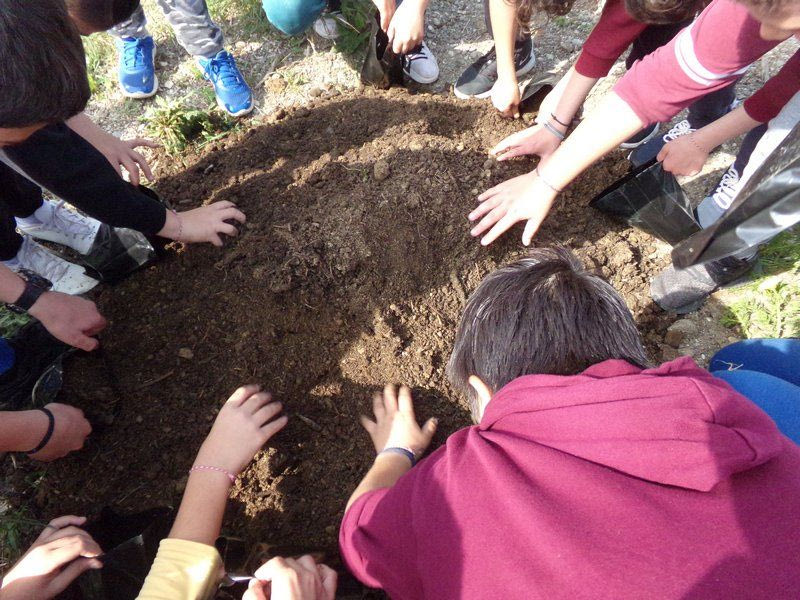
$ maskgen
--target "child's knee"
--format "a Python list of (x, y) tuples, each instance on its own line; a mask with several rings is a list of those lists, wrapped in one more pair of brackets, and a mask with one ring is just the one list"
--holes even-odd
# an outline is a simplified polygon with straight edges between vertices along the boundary
[(289, 35), (299, 34), (309, 27), (319, 16), (327, 4), (325, 0), (262, 0), (262, 5), (268, 19), (277, 29)]

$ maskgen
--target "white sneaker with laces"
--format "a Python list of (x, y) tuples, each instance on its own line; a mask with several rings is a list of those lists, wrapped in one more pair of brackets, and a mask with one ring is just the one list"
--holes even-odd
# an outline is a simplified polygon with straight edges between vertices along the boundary
[(71, 248), (81, 254), (87, 254), (91, 248), (101, 224), (95, 219), (81, 214), (66, 207), (64, 201), (57, 202), (45, 200), (42, 206), (30, 217), (22, 219), (17, 219), (17, 228), (24, 234), (40, 239), (64, 245)]
[(696, 131), (696, 129), (692, 128), (688, 120), (683, 120), (671, 128), (663, 137), (664, 142), (668, 142), (678, 138), (692, 133)]
[(432, 83), (438, 79), (439, 75), (439, 68), (437, 60), (425, 42), (423, 42), (420, 46), (402, 57), (403, 61), (403, 70), (411, 79), (419, 83), (426, 84)]
[(339, 38), (341, 34), (339, 24), (339, 20), (342, 16), (340, 12), (331, 12), (321, 16), (314, 22), (313, 27), (315, 33), (320, 37), (327, 40), (335, 40)]
[(7, 267), (15, 272), (25, 268), (51, 281), (53, 285), (52, 291), (75, 295), (83, 294), (96, 286), (99, 282), (85, 274), (82, 267), (58, 257), (36, 242), (30, 237), (25, 235), (21, 246), (15, 258), (3, 262)]
[(727, 210), (730, 206), (738, 193), (739, 189), (740, 176), (737, 170), (732, 165), (723, 175), (712, 195), (715, 202), (722, 208)]

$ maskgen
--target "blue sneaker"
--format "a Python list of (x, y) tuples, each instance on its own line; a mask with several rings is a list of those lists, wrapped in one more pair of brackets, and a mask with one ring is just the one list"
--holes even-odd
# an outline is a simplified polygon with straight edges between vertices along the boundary
[(115, 41), (120, 55), (119, 72), (119, 82), (124, 96), (132, 98), (147, 98), (153, 96), (158, 90), (158, 82), (154, 68), (155, 46), (152, 36), (140, 39), (132, 38), (123, 38)]
[(212, 83), (216, 96), (218, 105), (232, 116), (237, 117), (250, 113), (253, 109), (252, 91), (244, 79), (236, 64), (234, 57), (226, 51), (222, 50), (210, 59), (198, 58), (198, 63), (202, 70), (204, 78)]

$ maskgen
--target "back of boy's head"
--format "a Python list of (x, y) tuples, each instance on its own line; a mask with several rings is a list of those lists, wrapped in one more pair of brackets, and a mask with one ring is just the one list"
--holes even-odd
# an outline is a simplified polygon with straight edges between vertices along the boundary
[(19, 128), (41, 123), (51, 123), (63, 121), (82, 111), (90, 96), (84, 52), (80, 36), (68, 15), (63, 0), (0, 0), (0, 79), (3, 89), (0, 99), (0, 128)]
[(66, 0), (67, 7), (71, 16), (80, 22), (89, 26), (94, 31), (105, 31), (129, 19), (140, 4), (140, 0)]
[(530, 374), (574, 375), (597, 363), (610, 359), (622, 359), (644, 368), (648, 362), (633, 318), (623, 300), (609, 283), (585, 270), (575, 255), (563, 248), (539, 248), (531, 251), (528, 257), (501, 268), (487, 276), (469, 298), (457, 332), (454, 348), (448, 366), (448, 375), (453, 385), (469, 399), (476, 419), (478, 414), (475, 396), (468, 383), (470, 375), (477, 375), (494, 393), (517, 377)]
[(711, 0), (625, 0), (625, 8), (627, 13), (639, 22), (650, 24), (675, 24), (692, 18), (709, 4)]

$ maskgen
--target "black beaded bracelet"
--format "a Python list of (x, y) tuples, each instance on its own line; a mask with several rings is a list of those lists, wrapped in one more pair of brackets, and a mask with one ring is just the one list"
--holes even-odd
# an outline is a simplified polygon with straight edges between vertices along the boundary
[(554, 121), (560, 125), (567, 128), (571, 125), (564, 123), (556, 117), (554, 113), (551, 112), (551, 116)]
[(38, 445), (32, 450), (25, 452), (25, 454), (34, 454), (42, 450), (50, 441), (54, 432), (55, 424), (55, 418), (52, 412), (46, 408), (39, 408), (35, 409), (45, 413), (48, 417), (49, 421), (47, 430), (44, 436)]

